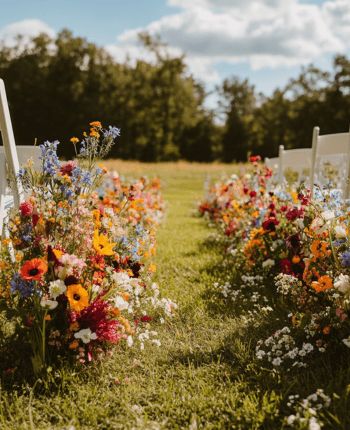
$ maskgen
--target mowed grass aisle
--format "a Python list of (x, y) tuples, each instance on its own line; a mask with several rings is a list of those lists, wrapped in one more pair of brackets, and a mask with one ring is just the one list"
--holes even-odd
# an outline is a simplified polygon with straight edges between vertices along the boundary
[(226, 169), (222, 166), (188, 165), (146, 165), (119, 162), (115, 165), (121, 173), (136, 176), (147, 173), (150, 177), (159, 174), (164, 185), (164, 198), (167, 204), (166, 218), (158, 233), (158, 249), (155, 263), (158, 269), (156, 280), (160, 285), (162, 294), (177, 302), (179, 309), (173, 320), (157, 328), (162, 344), (160, 348), (148, 346), (142, 353), (136, 349), (116, 349), (114, 356), (106, 362), (91, 369), (87, 369), (79, 374), (67, 368), (52, 376), (52, 381), (44, 382), (38, 381), (35, 388), (7, 383), (2, 390), (0, 408), (0, 429), (183, 429), (259, 428), (276, 428), (273, 423), (279, 400), (275, 395), (264, 391), (251, 363), (254, 352), (247, 342), (242, 342), (243, 320), (234, 317), (232, 312), (219, 312), (215, 305), (215, 299), (208, 291), (221, 274), (221, 257), (214, 245), (206, 240), (210, 231), (203, 220), (195, 216), (195, 202), (203, 196), (203, 183), (207, 173), (217, 176)]

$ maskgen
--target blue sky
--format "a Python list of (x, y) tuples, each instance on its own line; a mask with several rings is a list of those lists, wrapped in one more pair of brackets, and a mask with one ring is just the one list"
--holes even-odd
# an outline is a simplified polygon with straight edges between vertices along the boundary
[(31, 34), (47, 29), (53, 34), (65, 27), (71, 29), (75, 35), (83, 36), (107, 48), (118, 60), (122, 61), (128, 52), (131, 58), (148, 57), (137, 42), (138, 30), (147, 30), (152, 34), (160, 34), (175, 53), (186, 52), (189, 70), (211, 90), (223, 78), (233, 75), (248, 77), (258, 90), (268, 94), (277, 86), (283, 86), (290, 77), (298, 76), (301, 66), (312, 62), (324, 68), (330, 67), (332, 57), (339, 52), (349, 54), (350, 26), (350, 0), (98, 0), (0, 0), (0, 38), (10, 40), (16, 31)]

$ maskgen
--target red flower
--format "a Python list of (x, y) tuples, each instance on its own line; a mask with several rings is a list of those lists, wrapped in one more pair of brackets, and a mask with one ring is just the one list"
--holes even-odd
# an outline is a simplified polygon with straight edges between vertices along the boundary
[(61, 165), (60, 172), (62, 175), (66, 175), (70, 176), (72, 175), (72, 171), (77, 167), (77, 163), (75, 161), (71, 160)]
[(256, 197), (257, 194), (256, 191), (252, 190), (251, 192), (250, 190), (249, 196), (252, 198)]
[(39, 215), (37, 214), (33, 214), (32, 217), (32, 223), (34, 227), (36, 226), (39, 220)]
[(20, 204), (19, 208), (22, 216), (31, 216), (33, 213), (33, 209), (34, 209), (31, 203), (29, 202), (24, 202)]
[(253, 163), (261, 161), (261, 157), (258, 155), (254, 156), (250, 156), (249, 161)]
[(292, 264), (289, 259), (285, 258), (280, 261), (280, 265), (282, 273), (287, 274), (291, 274), (292, 272)]
[(276, 225), (280, 224), (279, 223), (279, 221), (275, 218), (269, 218), (263, 222), (262, 226), (265, 231), (267, 231), (271, 232), (276, 230)]
[(288, 210), (288, 212), (286, 214), (286, 218), (290, 221), (292, 221), (298, 218), (300, 218), (302, 217), (304, 212), (302, 208), (301, 209), (295, 208)]

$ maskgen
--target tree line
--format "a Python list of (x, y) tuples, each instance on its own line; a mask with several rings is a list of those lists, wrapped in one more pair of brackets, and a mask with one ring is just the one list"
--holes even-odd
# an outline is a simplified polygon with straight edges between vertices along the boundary
[(205, 87), (188, 72), (184, 56), (172, 56), (161, 41), (146, 34), (140, 34), (140, 38), (146, 50), (150, 51), (154, 60), (119, 63), (102, 48), (80, 37), (76, 37), (68, 30), (63, 30), (54, 39), (44, 34), (34, 38), (30, 44), (24, 45), (20, 37), (14, 46), (0, 45), (0, 77), (5, 80), (17, 144), (32, 144), (36, 138), (38, 142), (57, 139), (61, 141), (61, 155), (68, 157), (73, 155), (73, 148), (69, 141), (71, 136), (80, 136), (90, 120), (98, 120), (107, 125), (111, 124), (121, 128), (121, 137), (110, 156), (118, 158), (148, 161), (162, 161), (184, 159), (192, 161), (245, 161), (249, 153), (258, 153), (263, 156), (277, 156), (278, 145), (283, 144), (288, 148), (311, 146), (312, 127), (319, 124), (322, 133), (347, 131), (349, 124), (350, 100), (350, 61), (343, 55), (334, 58), (332, 71), (326, 72), (311, 66), (302, 69), (298, 78), (290, 80), (284, 89), (276, 89), (270, 97), (262, 95), (246, 80), (235, 77), (225, 80), (216, 89), (219, 101), (217, 111), (208, 109), (205, 102), (207, 95)]

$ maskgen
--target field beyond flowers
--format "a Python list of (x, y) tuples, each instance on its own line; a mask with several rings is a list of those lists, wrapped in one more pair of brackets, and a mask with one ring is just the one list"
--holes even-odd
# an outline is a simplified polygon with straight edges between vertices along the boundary
[[(117, 170), (122, 177), (137, 178), (143, 175), (160, 177), (162, 195), (166, 206), (164, 218), (156, 233), (157, 252), (152, 262), (156, 271), (152, 279), (158, 283), (162, 297), (168, 297), (178, 305), (175, 314), (162, 324), (155, 322), (152, 329), (156, 331), (160, 346), (146, 344), (143, 349), (118, 346), (113, 355), (79, 370), (66, 365), (54, 369), (44, 378), (26, 382), (13, 375), (3, 373), (0, 408), (0, 428), (9, 429), (207, 429), (270, 429), (291, 428), (286, 420), (291, 415), (304, 417), (311, 407), (322, 417), (324, 428), (345, 429), (350, 428), (349, 413), (349, 356), (336, 350), (314, 361), (306, 368), (278, 371), (267, 363), (262, 365), (255, 348), (265, 334), (280, 329), (278, 318), (284, 318), (285, 309), (279, 309), (280, 315), (272, 320), (268, 318), (270, 301), (262, 305), (256, 294), (258, 279), (253, 280), (254, 285), (247, 285), (248, 295), (230, 284), (237, 279), (237, 268), (233, 267), (235, 255), (232, 239), (235, 226), (225, 224), (226, 235), (213, 219), (207, 222), (198, 216), (198, 206), (205, 196), (204, 186), (209, 177), (213, 183), (224, 174), (230, 175), (240, 168), (235, 166), (179, 163), (149, 164), (115, 161), (107, 161), (106, 166)], [(295, 420), (292, 428), (308, 428), (312, 414), (305, 422)], [(239, 260), (240, 275), (250, 275), (243, 272), (244, 267)], [(237, 290), (241, 294), (238, 301), (232, 292)], [(251, 254), (251, 261), (258, 258)], [(295, 259), (293, 264), (301, 264)], [(266, 258), (257, 263), (263, 264)]]

